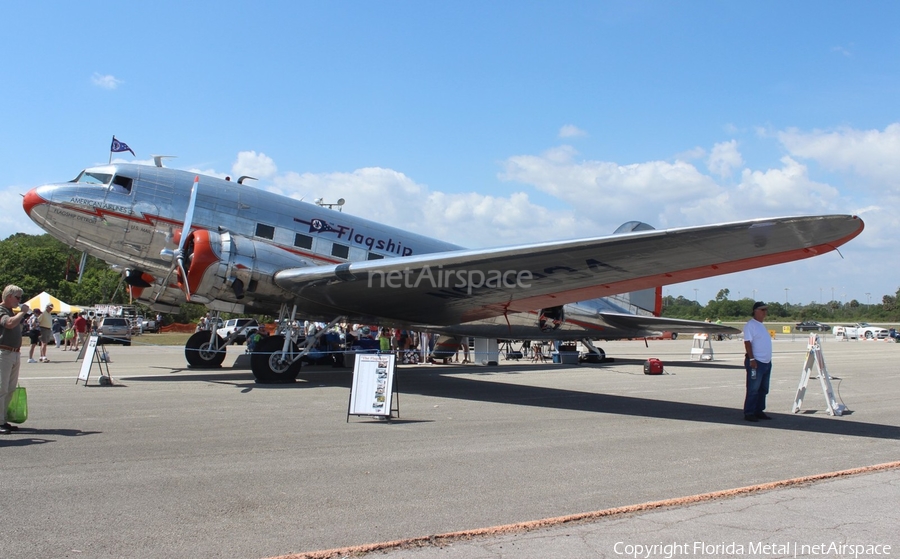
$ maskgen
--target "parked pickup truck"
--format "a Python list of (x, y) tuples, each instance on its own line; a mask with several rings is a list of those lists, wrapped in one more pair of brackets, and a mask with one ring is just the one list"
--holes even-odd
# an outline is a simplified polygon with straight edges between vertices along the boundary
[(244, 344), (248, 337), (255, 333), (259, 328), (259, 324), (255, 319), (249, 318), (239, 318), (237, 319), (231, 319), (225, 322), (223, 327), (217, 329), (218, 336), (226, 339), (230, 334), (238, 332), (232, 343), (237, 344)]

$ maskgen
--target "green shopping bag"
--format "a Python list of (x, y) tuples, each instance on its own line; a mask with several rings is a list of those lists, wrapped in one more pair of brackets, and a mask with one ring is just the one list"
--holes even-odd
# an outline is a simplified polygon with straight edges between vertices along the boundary
[(12, 398), (6, 413), (6, 420), (11, 423), (16, 423), (20, 424), (25, 422), (28, 414), (27, 405), (27, 399), (26, 388), (19, 386), (13, 391)]

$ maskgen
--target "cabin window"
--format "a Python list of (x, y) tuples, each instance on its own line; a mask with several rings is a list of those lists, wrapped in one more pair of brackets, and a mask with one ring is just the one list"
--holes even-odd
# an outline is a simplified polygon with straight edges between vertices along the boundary
[(275, 230), (274, 226), (267, 225), (258, 223), (256, 227), (256, 236), (259, 237), (269, 239), (273, 239)]
[(347, 259), (349, 255), (349, 246), (336, 243), (334, 243), (332, 247), (331, 255), (343, 259)]
[(133, 179), (120, 175), (118, 175), (113, 178), (112, 183), (112, 190), (119, 193), (130, 194), (132, 187)]
[(368, 260), (374, 260), (383, 259), (384, 257), (383, 255), (372, 252), (368, 252)]
[(313, 239), (311, 236), (298, 233), (295, 235), (294, 246), (305, 249), (312, 250), (312, 245)]

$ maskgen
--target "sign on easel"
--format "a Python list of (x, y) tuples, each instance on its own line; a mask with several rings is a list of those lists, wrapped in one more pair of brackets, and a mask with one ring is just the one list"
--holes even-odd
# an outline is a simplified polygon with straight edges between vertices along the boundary
[(820, 343), (818, 334), (811, 334), (809, 338), (807, 355), (799, 386), (792, 409), (792, 413), (797, 413), (801, 407), (814, 363), (818, 371), (818, 376), (826, 401), (828, 415), (841, 416), (847, 408), (836, 401), (830, 377), (825, 364), (824, 355)]
[[(356, 354), (348, 411), (348, 422), (350, 415), (382, 416), (390, 418), (394, 410), (392, 407), (394, 387), (395, 354)], [(396, 409), (399, 418), (399, 400)]]
[[(83, 381), (85, 386), (87, 386), (92, 366), (96, 359), (100, 373), (100, 385), (104, 384), (103, 379), (106, 378), (106, 384), (112, 385), (112, 378), (109, 374), (107, 358), (101, 358), (97, 351), (99, 336), (92, 335), (83, 346), (79, 358), (84, 357), (76, 382)], [(106, 375), (102, 374), (105, 367)], [(106, 355), (105, 351), (101, 352)]]

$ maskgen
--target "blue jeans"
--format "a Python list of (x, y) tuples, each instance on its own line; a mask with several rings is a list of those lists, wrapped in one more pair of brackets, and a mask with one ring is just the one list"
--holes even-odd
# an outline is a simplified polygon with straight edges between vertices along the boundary
[(755, 379), (751, 379), (751, 372), (749, 359), (745, 358), (746, 380), (746, 395), (743, 410), (745, 415), (753, 415), (764, 412), (766, 405), (766, 397), (769, 391), (769, 384), (772, 366), (771, 363), (756, 362), (757, 366)]

